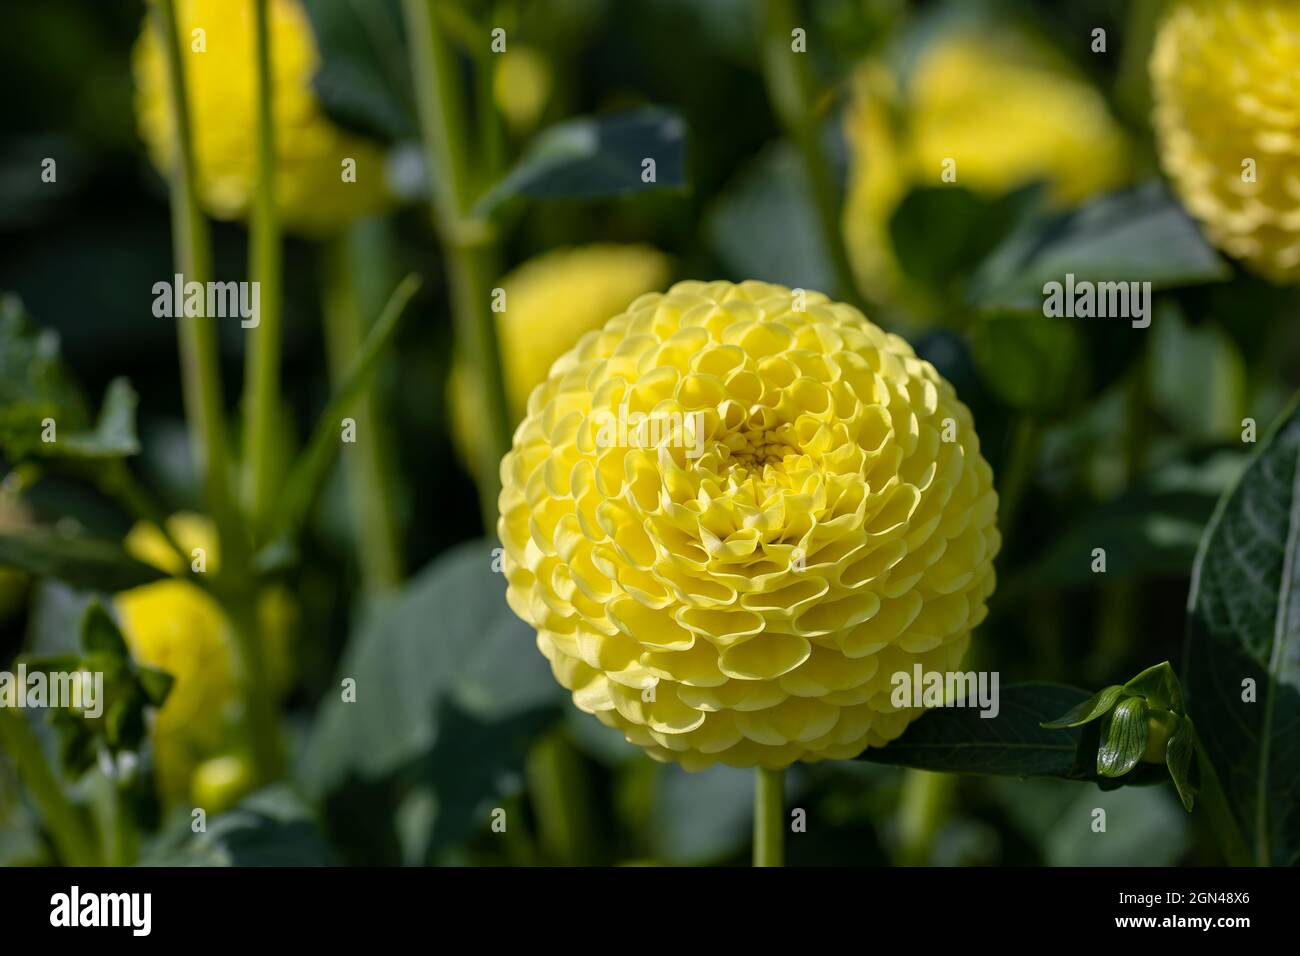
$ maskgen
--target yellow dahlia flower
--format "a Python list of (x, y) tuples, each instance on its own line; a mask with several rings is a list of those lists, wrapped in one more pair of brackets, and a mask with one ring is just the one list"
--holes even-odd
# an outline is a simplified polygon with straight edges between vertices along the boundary
[[(273, 100), (277, 157), (275, 186), (282, 220), (291, 231), (313, 235), (331, 233), (353, 218), (380, 210), (387, 203), (381, 146), (338, 129), (327, 119), (309, 84), (321, 61), (309, 21), (300, 0), (271, 0), (269, 7)], [(210, 214), (220, 219), (241, 219), (249, 212), (256, 183), (255, 131), (257, 120), (254, 66), (253, 3), (249, 0), (177, 0), (177, 25), (193, 131), (196, 167), (202, 201)], [(152, 24), (147, 19), (133, 55), (139, 129), (155, 165), (164, 173), (172, 168), (175, 144), (164, 58)], [(355, 182), (343, 181), (344, 160), (355, 160)], [(202, 30), (202, 50), (197, 50), (194, 30)]]
[(767, 283), (691, 282), (640, 297), (601, 329), (586, 333), (533, 392), (502, 469), (499, 524), (510, 607), (537, 631), (538, 646), (577, 705), (660, 759), (699, 769), (719, 761), (735, 766), (783, 767), (794, 761), (849, 757), (895, 738), (921, 710), (892, 706), (891, 677), (920, 663), (927, 672), (957, 667), (994, 587), (997, 497), (969, 412), (946, 382), (899, 337), (885, 333), (849, 306)]
[(1173, 5), (1158, 30), (1150, 64), (1155, 104), (1154, 121), (1162, 164), (1190, 213), (1201, 221), (1211, 241), (1253, 270), (1275, 281), (1290, 282), (1300, 278), (1300, 5), (1290, 0), (1184, 0)]
[[(646, 245), (597, 244), (551, 251), (524, 263), (500, 282), (506, 308), (495, 316), (511, 422), (522, 420), (529, 392), (545, 379), (553, 362), (587, 332), (600, 326), (612, 315), (627, 307), (636, 297), (666, 284), (670, 269), (668, 256)], [(468, 367), (458, 361), (453, 367), (449, 384), (453, 436), (468, 458), (475, 445), (474, 436), (481, 423), (478, 383)]]
[[(122, 631), (133, 658), (168, 672), (174, 679), (172, 690), (157, 714), (153, 734), (154, 757), (160, 791), (168, 801), (189, 798), (192, 773), (203, 760), (225, 749), (228, 728), (229, 709), (237, 697), (237, 684), (231, 665), (231, 646), (234, 639), (221, 608), (210, 595), (192, 583), (177, 579), (159, 581), (118, 594), (115, 603)], [(126, 548), (134, 557), (177, 575), (183, 570), (179, 557), (170, 549), (158, 527), (140, 523), (127, 535)], [(184, 549), (204, 548), (210, 572), (217, 561), (215, 534), (206, 518), (189, 514), (173, 516), (167, 526)]]
[[(232, 710), (238, 703), (238, 683), (234, 668), (234, 636), (223, 610), (205, 590), (180, 578), (155, 582), (117, 594), (115, 604), (123, 635), (134, 660), (167, 671), (174, 679), (172, 690), (156, 716), (153, 732), (154, 753), (160, 791), (169, 802), (215, 792), (205, 775), (195, 773), (228, 748)], [(293, 602), (284, 591), (272, 589), (263, 596), (257, 608), (271, 685), (281, 692), (288, 681), (291, 623), (284, 606)], [(181, 513), (168, 519), (168, 531), (188, 554), (201, 547), (208, 574), (218, 572), (220, 557), (214, 526), (206, 516)], [(137, 559), (179, 576), (186, 567), (156, 526), (140, 522), (129, 532), (124, 547)], [(220, 764), (228, 778), (230, 761)]]
[(941, 185), (946, 160), (955, 160), (955, 184), (985, 195), (999, 195), (1036, 181), (1045, 181), (1055, 202), (1068, 205), (1123, 183), (1127, 176), (1124, 136), (1099, 93), (1038, 42), (1007, 29), (981, 30), (968, 28), (943, 35), (923, 49), (905, 81), (875, 60), (862, 65), (855, 76), (845, 130), (852, 158), (844, 219), (846, 240), (856, 274), (864, 286), (890, 293), (899, 280), (889, 235), (890, 217), (912, 187)]

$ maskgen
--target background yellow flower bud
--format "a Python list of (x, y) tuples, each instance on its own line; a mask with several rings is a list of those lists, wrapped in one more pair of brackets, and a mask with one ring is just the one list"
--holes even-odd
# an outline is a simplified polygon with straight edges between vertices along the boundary
[[(208, 593), (190, 582), (178, 579), (155, 582), (117, 594), (115, 604), (123, 635), (135, 660), (167, 671), (176, 680), (154, 723), (153, 744), (160, 792), (166, 800), (197, 799), (195, 772), (204, 762), (230, 749), (231, 711), (239, 698), (234, 663), (234, 636), (223, 610)], [(290, 648), (297, 613), (291, 597), (282, 589), (270, 589), (259, 598), (257, 615), (270, 683), (281, 694), (286, 688), (292, 671)], [(193, 549), (203, 549), (206, 573), (215, 574), (219, 569), (220, 557), (215, 529), (208, 517), (182, 512), (167, 521), (169, 533), (193, 560)], [(157, 526), (140, 523), (129, 532), (124, 546), (133, 556), (177, 576), (186, 569)], [(231, 775), (217, 767), (205, 785), (213, 793), (213, 779), (229, 780)]]
[(540, 52), (524, 46), (510, 46), (508, 51), (497, 56), (493, 82), (493, 97), (511, 131), (518, 135), (535, 128), (550, 97), (553, 84), (551, 70), (545, 58)]
[(1255, 271), (1280, 283), (1300, 279), (1300, 71), (1300, 5), (1288, 0), (1259, 0), (1247, 4), (1230, 0), (1185, 0), (1172, 4), (1158, 31), (1150, 63), (1155, 105), (1153, 115), (1162, 164), (1190, 213), (1200, 221), (1211, 241)]
[[(310, 22), (299, 0), (271, 0), (269, 11), (276, 152), (276, 194), (285, 228), (309, 235), (328, 234), (354, 218), (383, 209), (387, 202), (381, 145), (337, 128), (327, 119), (309, 84), (320, 63)], [(248, 213), (256, 183), (255, 131), (257, 114), (254, 67), (253, 4), (247, 0), (177, 0), (177, 22), (190, 111), (201, 198), (209, 214), (221, 219), (241, 219)], [(157, 168), (165, 173), (172, 168), (175, 142), (163, 56), (152, 24), (147, 18), (133, 56), (139, 131)], [(343, 160), (356, 160), (356, 182), (343, 181)], [(194, 49), (194, 30), (202, 30), (203, 52)]]
[[(500, 282), (505, 294), (505, 311), (497, 313), (496, 322), (511, 421), (522, 420), (529, 393), (545, 379), (552, 363), (585, 333), (602, 325), (608, 318), (628, 306), (638, 296), (663, 286), (669, 277), (670, 263), (668, 256), (646, 245), (599, 244), (551, 251), (526, 262)], [(477, 411), (479, 390), (470, 370), (459, 360), (453, 367), (449, 383), (453, 435), (466, 458), (472, 459), (475, 437), (483, 419)]]
[[(856, 310), (811, 292), (803, 303), (786, 288), (765, 283), (681, 282), (664, 294), (645, 295), (564, 354), (529, 400), (527, 415), (502, 466), (499, 530), (511, 608), (537, 631), (538, 645), (576, 704), (658, 758), (698, 770), (713, 763), (780, 768), (798, 760), (845, 759), (896, 738), (920, 710), (892, 705), (891, 676), (918, 663), (927, 671), (956, 668), (994, 588), (997, 498), (970, 414), (948, 383), (903, 340), (872, 325)], [(611, 441), (607, 423), (621, 412), (660, 415), (657, 446), (637, 437)]]
[(955, 161), (955, 184), (981, 194), (999, 195), (1036, 181), (1045, 182), (1055, 203), (1070, 204), (1123, 183), (1128, 174), (1125, 139), (1100, 94), (1047, 47), (1004, 26), (996, 31), (967, 28), (944, 33), (923, 48), (905, 80), (875, 60), (862, 65), (854, 79), (852, 101), (845, 124), (851, 155), (850, 180), (844, 215), (846, 241), (858, 280), (875, 295), (887, 298), (899, 280), (889, 235), (890, 217), (913, 186), (941, 186), (945, 160)]
[(192, 786), (192, 795), (194, 803), (205, 810), (209, 815), (219, 813), (231, 807), (247, 794), (254, 784), (253, 770), (250, 761), (243, 756), (227, 754), (204, 761), (194, 771)]

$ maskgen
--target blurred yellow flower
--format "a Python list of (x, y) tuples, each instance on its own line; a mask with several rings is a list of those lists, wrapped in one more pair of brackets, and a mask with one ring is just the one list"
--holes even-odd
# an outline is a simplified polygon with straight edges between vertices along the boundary
[[(157, 714), (152, 738), (159, 788), (166, 801), (189, 799), (192, 773), (202, 760), (226, 748), (230, 708), (237, 698), (237, 682), (231, 666), (233, 634), (218, 603), (197, 585), (181, 580), (164, 580), (119, 593), (115, 602), (124, 637), (134, 659), (165, 671), (174, 677), (173, 689)], [(126, 537), (126, 549), (140, 560), (177, 575), (184, 568), (156, 525), (137, 524)], [(168, 520), (168, 528), (183, 549), (205, 548), (209, 571), (217, 564), (216, 537), (207, 518), (184, 513)]]
[(1201, 222), (1212, 242), (1259, 274), (1281, 283), (1300, 279), (1300, 6), (1291, 0), (1182, 0), (1172, 5), (1158, 31), (1150, 63), (1154, 101), (1154, 122), (1162, 164), (1189, 211)]
[[(504, 295), (504, 311), (498, 312), (496, 324), (512, 424), (522, 419), (529, 393), (545, 379), (552, 363), (586, 332), (598, 328), (640, 295), (663, 286), (669, 277), (670, 263), (666, 255), (646, 245), (597, 244), (551, 251), (524, 263), (500, 282)], [(481, 426), (477, 381), (468, 366), (458, 361), (453, 367), (449, 382), (449, 400), (452, 412), (452, 432), (462, 453), (472, 460), (476, 432)]]
[(851, 154), (850, 179), (844, 214), (845, 237), (859, 283), (877, 297), (890, 298), (900, 281), (889, 235), (889, 219), (911, 187), (942, 185), (946, 162), (951, 160), (956, 184), (980, 194), (999, 195), (1035, 181), (1045, 182), (1057, 204), (1071, 204), (1123, 183), (1128, 176), (1125, 139), (1098, 92), (1041, 44), (1004, 27), (995, 31), (966, 28), (943, 35), (924, 48), (905, 81), (879, 62), (868, 61), (856, 73), (845, 128)]
[[(179, 579), (155, 582), (117, 594), (114, 605), (132, 658), (170, 673), (175, 681), (167, 700), (157, 714), (153, 732), (153, 745), (160, 792), (168, 802), (197, 798), (200, 782), (209, 795), (219, 790), (234, 799), (241, 795), (213, 781), (233, 779), (229, 762), (212, 768), (206, 778), (195, 777), (198, 768), (229, 749), (232, 710), (238, 703), (238, 683), (234, 668), (234, 636), (223, 610), (211, 596), (195, 584)], [(296, 611), (291, 597), (281, 587), (265, 590), (256, 609), (270, 681), (277, 693), (286, 689), (291, 670), (290, 649)], [(193, 560), (200, 548), (206, 573), (217, 573), (220, 563), (218, 540), (211, 520), (202, 515), (182, 513), (167, 519), (168, 532)], [(181, 575), (186, 567), (157, 526), (139, 522), (128, 534), (124, 546), (134, 557), (171, 574)]]
[(995, 584), (992, 562), (1000, 546), (991, 469), (981, 456), (971, 415), (948, 384), (901, 339), (880, 330), (851, 307), (765, 283), (681, 282), (664, 294), (646, 294), (568, 351), (529, 398), (527, 415), (502, 466), (499, 531), (511, 609), (537, 630), (538, 645), (576, 704), (655, 756), (696, 770), (714, 763), (779, 768), (798, 760), (847, 758), (896, 738), (922, 710), (891, 703), (891, 675), (914, 668), (947, 672), (960, 662)]
[[(275, 188), (285, 228), (307, 235), (326, 235), (357, 217), (381, 210), (387, 202), (381, 145), (339, 129), (327, 119), (310, 86), (320, 60), (310, 24), (300, 0), (271, 0), (269, 7), (273, 100), (277, 157)], [(177, 0), (177, 19), (201, 197), (207, 211), (218, 219), (241, 219), (248, 214), (256, 184), (255, 130), (257, 121), (254, 67), (253, 4), (250, 0)], [(133, 55), (139, 130), (159, 171), (170, 171), (176, 146), (164, 60), (152, 23), (147, 19)], [(344, 160), (355, 161), (355, 182), (344, 181)]]
[(552, 73), (545, 57), (539, 51), (523, 46), (511, 46), (506, 53), (497, 56), (493, 82), (493, 97), (510, 130), (517, 134), (525, 133), (536, 126), (548, 102), (552, 87)]

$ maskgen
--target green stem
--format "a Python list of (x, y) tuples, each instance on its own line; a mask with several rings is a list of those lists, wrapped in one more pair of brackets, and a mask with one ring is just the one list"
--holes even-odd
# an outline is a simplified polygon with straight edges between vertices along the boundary
[(10, 709), (0, 708), (0, 743), (13, 762), (37, 809), (63, 862), (75, 866), (94, 866), (101, 862), (94, 836), (80, 810), (66, 798), (57, 778), (47, 762), (39, 741), (22, 715)]
[[(351, 411), (360, 439), (343, 457), (355, 532), (359, 544), (360, 568), (365, 589), (372, 594), (398, 586), (403, 578), (402, 544), (390, 476), (395, 472), (390, 436), (379, 410), (379, 393), (374, 380), (356, 399)], [(325, 340), (333, 390), (338, 390), (356, 355), (360, 353), (367, 329), (354, 277), (358, 263), (357, 245), (368, 241), (355, 225), (345, 237), (326, 248), (326, 271), (324, 299)]]
[(254, 528), (264, 531), (273, 498), (274, 433), (279, 411), (279, 385), (282, 339), (281, 237), (275, 193), (275, 143), (270, 38), (268, 28), (268, 0), (255, 0), (254, 30), (256, 51), (255, 97), (258, 107), (256, 134), (257, 178), (250, 228), (250, 278), (259, 284), (259, 323), (249, 331), (244, 402), (245, 425), (244, 438), (244, 500)]
[(274, 533), (292, 538), (296, 536), (307, 516), (339, 447), (339, 429), (341, 420), (351, 412), (358, 397), (363, 393), (387, 347), (396, 333), (406, 306), (421, 284), (418, 275), (409, 274), (393, 291), (384, 309), (369, 331), (318, 420), (308, 444), (296, 462), (285, 484), (285, 491), (278, 506)]
[(591, 829), (597, 813), (590, 803), (584, 779), (581, 758), (562, 733), (556, 732), (544, 737), (530, 749), (526, 764), (529, 799), (536, 819), (539, 839), (549, 859), (563, 865), (594, 865), (599, 840)]
[(496, 526), (500, 462), (511, 445), (511, 425), (490, 298), (497, 271), (495, 238), (491, 225), (471, 213), (474, 198), (467, 144), (465, 114), (455, 53), (444, 37), (434, 9), (438, 0), (403, 0), (415, 93), (434, 206), (434, 216), (444, 249), (457, 344), (473, 369), (484, 393), (482, 430), (476, 474), (484, 527), (490, 534)]
[(784, 771), (756, 768), (755, 784), (754, 822), (753, 839), (753, 865), (757, 867), (778, 867), (783, 865), (784, 816), (783, 797)]
[(999, 524), (1004, 538), (1009, 538), (1015, 527), (1026, 490), (1032, 477), (1042, 437), (1042, 427), (1039, 422), (1030, 416), (1024, 414), (1016, 425), (1006, 462), (999, 473)]
[(855, 306), (865, 309), (865, 303), (856, 283), (848, 255), (840, 219), (840, 189), (834, 181), (822, 139), (820, 117), (810, 108), (816, 96), (808, 52), (797, 52), (792, 49), (792, 32), (798, 25), (793, 0), (766, 0), (763, 60), (765, 80), (777, 117), (799, 150), (809, 183), (826, 250), (838, 285), (838, 294)]
[[(218, 527), (227, 568), (237, 573), (247, 565), (244, 555), (246, 547), (231, 498), (216, 325), (212, 317), (177, 317), (185, 408), (198, 472), (203, 475), (209, 511)], [(210, 238), (199, 204), (189, 111), (174, 0), (157, 0), (151, 7), (166, 66), (171, 111), (176, 140), (176, 153), (170, 178), (174, 263), (186, 281), (206, 283), (212, 275)]]
[(924, 866), (932, 856), (935, 839), (945, 820), (957, 780), (955, 775), (907, 769), (903, 777), (899, 827), (899, 863), (908, 866)]
[(238, 675), (246, 710), (243, 715), (242, 728), (253, 763), (256, 779), (262, 784), (277, 779), (283, 768), (278, 709), (270, 686), (253, 596), (247, 595), (237, 600), (230, 616), (238, 657), (239, 671)]

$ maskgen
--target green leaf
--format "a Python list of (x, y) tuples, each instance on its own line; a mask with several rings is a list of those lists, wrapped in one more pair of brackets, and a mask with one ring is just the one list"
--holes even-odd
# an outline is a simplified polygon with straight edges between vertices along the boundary
[[(508, 198), (524, 195), (542, 199), (594, 199), (660, 189), (684, 189), (686, 185), (686, 125), (679, 113), (659, 107), (645, 107), (601, 116), (570, 119), (545, 129), (534, 138), (512, 170), (476, 204), (475, 213), (484, 218)], [(654, 159), (655, 181), (643, 182), (643, 160)]]
[(150, 703), (155, 707), (161, 708), (175, 683), (173, 676), (159, 669), (149, 666), (139, 665), (136, 670), (139, 683)]
[(1125, 689), (1119, 685), (1113, 685), (1102, 690), (1061, 717), (1043, 724), (1044, 729), (1061, 729), (1081, 726), (1108, 713), (1118, 700)]
[(744, 850), (751, 835), (754, 795), (753, 772), (719, 765), (697, 773), (686, 772), (676, 765), (656, 768), (651, 823), (647, 828), (656, 859), (672, 865), (701, 865), (721, 861)]
[(1180, 683), (1169, 662), (1166, 661), (1145, 670), (1126, 683), (1123, 688), (1127, 693), (1144, 697), (1152, 707), (1163, 710), (1168, 710), (1180, 715), (1183, 713), (1183, 701)]
[(535, 643), (535, 634), (506, 606), (504, 577), (492, 570), (494, 556), (490, 542), (480, 540), (452, 549), (413, 578), (398, 596), (378, 606), (353, 636), (339, 670), (339, 680), (355, 680), (356, 702), (344, 702), (336, 688), (323, 706), (304, 763), (304, 775), (316, 792), (326, 792), (352, 776), (366, 781), (386, 776), (433, 752), (440, 744), (445, 703), (454, 703), (460, 712), (488, 724), (556, 704), (562, 693)]
[(303, 5), (309, 18), (321, 61), (312, 81), (314, 92), (329, 117), (340, 126), (386, 141), (408, 140), (418, 135), (400, 7), (397, 0), (304, 0)]
[(914, 721), (901, 736), (883, 748), (869, 748), (857, 759), (943, 772), (1029, 777), (1073, 777), (1076, 751), (1081, 735), (1077, 729), (1049, 730), (1042, 724), (1082, 704), (1091, 696), (1082, 689), (1049, 683), (1027, 683), (1001, 687), (999, 715), (984, 719), (976, 708), (935, 708)]
[(1128, 192), (1104, 196), (1079, 209), (1021, 227), (1008, 237), (978, 271), (972, 283), (972, 301), (981, 308), (1042, 312), (1045, 283), (1062, 281), (1070, 273), (1079, 281), (1151, 281), (1154, 291), (1222, 280), (1231, 272), (1202, 236), (1198, 227), (1160, 184), (1152, 183)]
[(59, 437), (57, 442), (44, 446), (70, 457), (91, 459), (116, 458), (138, 454), (140, 447), (136, 431), (136, 412), (139, 397), (125, 378), (118, 378), (109, 383), (96, 427), (91, 431), (74, 433)]
[[(1230, 335), (1219, 324), (1208, 322), (1193, 326), (1188, 323), (1175, 300), (1166, 298), (1159, 303), (1153, 321), (1151, 351), (1160, 359), (1150, 363), (1152, 406), (1188, 437), (1200, 440), (1239, 440), (1242, 419), (1247, 413), (1247, 368), (1240, 349)], [(1197, 383), (1195, 388), (1188, 388), (1189, 381)]]
[(990, 253), (998, 242), (1036, 203), (1040, 191), (1033, 187), (995, 198), (986, 198), (959, 186), (915, 187), (904, 197), (891, 216), (889, 230), (894, 253), (904, 274), (916, 283), (934, 288), (955, 287)]
[[(1025, 594), (1060, 588), (1094, 588), (1119, 579), (1164, 576), (1189, 576), (1203, 530), (1213, 513), (1217, 499), (1240, 475), (1246, 460), (1236, 451), (1221, 451), (1194, 465), (1178, 462), (1159, 468), (1112, 500), (1082, 511), (1078, 519), (1055, 533), (1051, 545), (1000, 586), (1000, 600), (1012, 602)], [(1106, 574), (1092, 573), (1093, 551), (1100, 547), (1106, 554)]]
[(329, 866), (336, 862), (309, 807), (287, 786), (277, 784), (252, 794), (233, 809), (207, 821), (206, 833), (190, 834), (188, 814), (184, 819), (184, 828), (152, 849), (141, 864), (147, 866), (273, 866), (286, 867)]
[(62, 361), (57, 333), (35, 327), (15, 295), (0, 296), (0, 451), (14, 463), (34, 454), (43, 454), (49, 445), (41, 440), (44, 419), (53, 419), (57, 428), (73, 432), (86, 426), (88, 419), (84, 402), (76, 385)]
[(1006, 404), (1040, 418), (1052, 417), (1080, 394), (1084, 383), (1082, 355), (1076, 326), (1063, 320), (1031, 315), (998, 314), (980, 317), (971, 334), (972, 352), (975, 364), (988, 388)]
[(736, 178), (714, 204), (707, 218), (706, 229), (712, 249), (733, 276), (739, 279), (758, 279), (791, 287), (830, 292), (836, 283), (818, 221), (811, 188), (802, 160), (790, 143), (782, 142), (764, 149)]
[(125, 590), (168, 577), (165, 573), (130, 556), (115, 542), (79, 536), (66, 536), (47, 529), (0, 534), (0, 566), (8, 565), (17, 567), (34, 575), (55, 577), (83, 590), (114, 592)]
[[(1224, 496), (1207, 528), (1195, 564), (1190, 595), (1183, 689), (1203, 750), (1220, 781), (1230, 817), (1220, 825), (1235, 826), (1256, 864), (1291, 865), (1300, 860), (1300, 816), (1294, 809), (1300, 775), (1300, 691), (1300, 404), (1293, 403), (1253, 458), (1237, 486)], [(1225, 834), (1225, 847), (1240, 842)]]
[(1097, 751), (1096, 762), (1098, 775), (1103, 777), (1118, 778), (1130, 772), (1141, 759), (1146, 749), (1147, 737), (1147, 704), (1140, 698), (1125, 698), (1103, 717), (1101, 727), (1102, 747)]
[(81, 622), (81, 643), (84, 650), (89, 653), (100, 653), (121, 659), (129, 659), (129, 652), (125, 641), (117, 625), (102, 604), (96, 601), (88, 606)]

